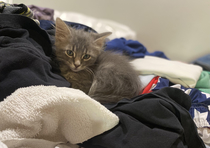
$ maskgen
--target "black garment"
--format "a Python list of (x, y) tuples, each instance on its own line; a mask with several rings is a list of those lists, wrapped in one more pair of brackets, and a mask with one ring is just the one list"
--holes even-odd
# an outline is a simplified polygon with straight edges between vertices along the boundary
[(112, 105), (107, 105), (105, 106), (114, 113), (119, 116), (120, 121), (119, 125), (108, 131), (100, 135), (93, 138), (82, 144), (83, 147), (88, 148), (206, 148), (202, 140), (198, 135), (196, 127), (188, 111), (191, 105), (191, 101), (190, 97), (180, 90), (175, 88), (163, 88), (161, 90), (147, 94), (139, 96), (131, 100), (121, 100), (118, 104)]
[(50, 57), (52, 53), (52, 46), (51, 42), (47, 33), (43, 30), (31, 19), (20, 15), (10, 14), (0, 14), (0, 101), (2, 101), (5, 97), (9, 95), (17, 89), (21, 87), (25, 87), (35, 85), (54, 85), (60, 87), (68, 87), (71, 85), (62, 77), (52, 72), (54, 70), (50, 64), (51, 60)]
[(32, 12), (26, 5), (22, 4), (11, 4), (0, 1), (0, 13), (7, 14), (18, 14), (23, 15), (28, 17), (33, 18), (33, 14)]

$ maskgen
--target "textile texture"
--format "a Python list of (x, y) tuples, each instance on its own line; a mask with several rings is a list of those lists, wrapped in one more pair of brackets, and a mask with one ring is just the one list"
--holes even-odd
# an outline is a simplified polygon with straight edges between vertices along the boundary
[(174, 88), (163, 88), (163, 89), (147, 94), (139, 96), (131, 100), (121, 100), (118, 104), (112, 105), (107, 105), (107, 108), (113, 112), (118, 116), (120, 120), (120, 124), (115, 127), (109, 131), (101, 135), (95, 137), (86, 142), (82, 145), (86, 148), (127, 148), (135, 148), (139, 147), (148, 148), (176, 148), (206, 148), (199, 136), (195, 125), (188, 111), (191, 105), (190, 97), (181, 90)]

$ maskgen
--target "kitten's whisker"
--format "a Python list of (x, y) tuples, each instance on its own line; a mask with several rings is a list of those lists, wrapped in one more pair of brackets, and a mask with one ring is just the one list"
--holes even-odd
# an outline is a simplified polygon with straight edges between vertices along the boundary
[(55, 25), (51, 23), (52, 27), (56, 28), (56, 26)]

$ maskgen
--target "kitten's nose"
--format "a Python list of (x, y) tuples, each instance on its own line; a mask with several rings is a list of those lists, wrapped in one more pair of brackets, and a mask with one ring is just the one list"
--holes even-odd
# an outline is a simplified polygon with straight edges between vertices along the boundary
[(75, 61), (74, 66), (75, 64), (76, 69), (77, 68), (81, 65), (80, 62), (81, 61)]

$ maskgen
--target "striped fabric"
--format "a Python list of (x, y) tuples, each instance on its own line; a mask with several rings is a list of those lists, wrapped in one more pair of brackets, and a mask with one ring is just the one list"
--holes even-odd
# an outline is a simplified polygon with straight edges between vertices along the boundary
[(23, 4), (9, 4), (2, 1), (0, 1), (0, 15), (1, 13), (6, 14), (18, 14), (28, 17), (34, 20), (38, 25), (40, 24), (38, 20), (32, 18), (34, 18), (34, 17), (33, 13), (30, 8)]

